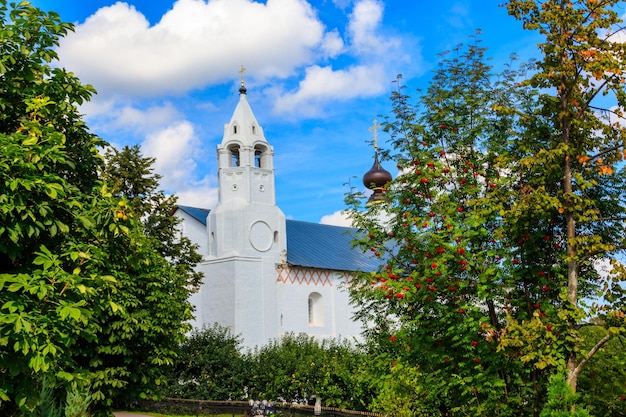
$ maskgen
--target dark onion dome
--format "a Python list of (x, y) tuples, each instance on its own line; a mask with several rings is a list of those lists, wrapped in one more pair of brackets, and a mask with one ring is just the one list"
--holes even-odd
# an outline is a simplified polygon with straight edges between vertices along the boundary
[(392, 175), (382, 167), (379, 161), (377, 152), (376, 152), (374, 163), (371, 169), (363, 175), (363, 184), (369, 189), (373, 190), (373, 193), (370, 197), (367, 204), (379, 202), (383, 199), (384, 186), (392, 180)]

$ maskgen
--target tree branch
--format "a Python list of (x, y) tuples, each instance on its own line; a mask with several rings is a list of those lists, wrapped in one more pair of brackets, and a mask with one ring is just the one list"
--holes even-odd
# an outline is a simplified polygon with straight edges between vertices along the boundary
[(587, 354), (583, 360), (577, 366), (574, 371), (574, 375), (575, 374), (577, 378), (578, 376), (588, 361), (594, 356), (596, 352), (604, 346), (611, 338), (611, 334), (607, 332), (607, 335), (600, 340)]
[(591, 157), (591, 159), (595, 159), (601, 156), (606, 154), (620, 149), (623, 145), (616, 145), (616, 146), (606, 149), (602, 151)]

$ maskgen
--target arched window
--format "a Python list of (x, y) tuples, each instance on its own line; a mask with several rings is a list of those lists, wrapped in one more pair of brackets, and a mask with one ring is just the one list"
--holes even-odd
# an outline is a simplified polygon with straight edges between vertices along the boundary
[(254, 166), (258, 168), (267, 168), (268, 165), (267, 160), (267, 149), (265, 146), (261, 145), (255, 145), (254, 150)]
[(230, 157), (230, 166), (232, 167), (236, 167), (240, 166), (240, 159), (239, 146), (237, 145), (232, 145), (227, 149), (229, 149)]
[(252, 125), (252, 133), (253, 135), (256, 134), (256, 126), (254, 125)]
[(233, 134), (237, 134), (238, 130), (237, 125), (233, 125)]
[(324, 322), (323, 318), (323, 314), (322, 295), (316, 292), (314, 292), (309, 295), (308, 300), (308, 306), (309, 326), (323, 326)]

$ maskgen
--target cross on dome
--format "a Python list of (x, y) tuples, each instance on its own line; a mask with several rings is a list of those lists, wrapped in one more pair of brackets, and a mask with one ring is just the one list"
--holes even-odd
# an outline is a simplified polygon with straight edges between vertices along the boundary
[(375, 151), (378, 151), (377, 138), (377, 134), (378, 134), (377, 130), (382, 127), (379, 124), (378, 126), (376, 118), (373, 121), (373, 126), (369, 128), (370, 129), (368, 130), (373, 132), (373, 143)]
[(377, 140), (378, 131), (381, 127), (375, 118), (372, 125), (369, 129), (369, 131), (373, 132), (373, 141), (375, 152), (374, 159), (374, 163), (372, 167), (363, 177), (363, 183), (367, 188), (372, 190), (373, 192), (368, 201), (367, 205), (383, 202), (385, 186), (392, 178), (391, 174), (382, 167), (378, 158), (378, 145)]
[(246, 94), (245, 81), (244, 76), (246, 69), (243, 64), (241, 67), (239, 71), (238, 71), (241, 75), (241, 86), (239, 90), (241, 94)]

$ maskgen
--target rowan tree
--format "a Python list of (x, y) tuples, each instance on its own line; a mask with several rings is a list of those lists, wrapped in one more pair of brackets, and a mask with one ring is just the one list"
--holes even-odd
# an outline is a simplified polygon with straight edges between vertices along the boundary
[[(506, 325), (506, 310), (512, 300), (511, 288), (515, 285), (512, 272), (517, 261), (508, 244), (508, 238), (501, 214), (512, 203), (511, 189), (517, 178), (502, 161), (511, 134), (518, 126), (517, 114), (498, 110), (515, 106), (533, 109), (534, 91), (514, 88), (519, 72), (507, 69), (497, 77), (486, 63), (485, 50), (476, 38), (473, 43), (443, 54), (440, 66), (418, 105), (411, 104), (398, 78), (398, 89), (392, 93), (393, 116), (382, 123), (390, 138), (390, 148), (380, 155), (396, 165), (400, 174), (387, 185), (383, 201), (364, 206), (364, 195), (358, 192), (347, 197), (354, 225), (365, 231), (359, 244), (381, 259), (381, 270), (362, 274), (353, 283), (353, 296), (360, 308), (357, 316), (370, 325), (368, 336), (371, 352), (389, 364), (391, 376), (399, 369), (413, 369), (406, 381), (394, 377), (385, 378), (375, 405), (380, 411), (392, 408), (399, 414), (423, 413), (448, 416), (461, 412), (477, 415), (512, 415), (534, 403), (542, 384), (532, 384), (532, 378), (541, 379), (541, 375), (525, 368), (499, 347), (500, 334)], [(401, 403), (409, 407), (403, 412), (396, 406)]]
[[(507, 5), (511, 14), (521, 18), (528, 29), (539, 29), (547, 41), (539, 46), (544, 58), (520, 70), (507, 69), (496, 76), (484, 62), (483, 50), (474, 45), (447, 54), (418, 105), (412, 105), (401, 88), (392, 94), (393, 116), (383, 125), (390, 138), (390, 149), (379, 153), (398, 168), (400, 174), (388, 184), (382, 202), (365, 206), (363, 193), (353, 193), (347, 198), (355, 225), (365, 232), (359, 244), (381, 258), (381, 268), (354, 281), (354, 297), (360, 308), (359, 317), (373, 325), (369, 333), (372, 348), (394, 368), (414, 369), (407, 378), (413, 390), (392, 390), (384, 383), (378, 403), (381, 410), (400, 399), (388, 394), (403, 391), (414, 412), (448, 415), (463, 413), (478, 415), (538, 415), (546, 404), (549, 376), (564, 373), (570, 389), (575, 392), (576, 380), (590, 359), (612, 337), (620, 337), (624, 329), (624, 267), (619, 261), (624, 249), (624, 131), (621, 123), (624, 95), (622, 70), (624, 46), (614, 36), (620, 22), (612, 7), (616, 2), (512, 1)], [(587, 338), (594, 334), (580, 329), (603, 325), (608, 330), (592, 343)], [(611, 264), (609, 273), (599, 273), (600, 264)]]

